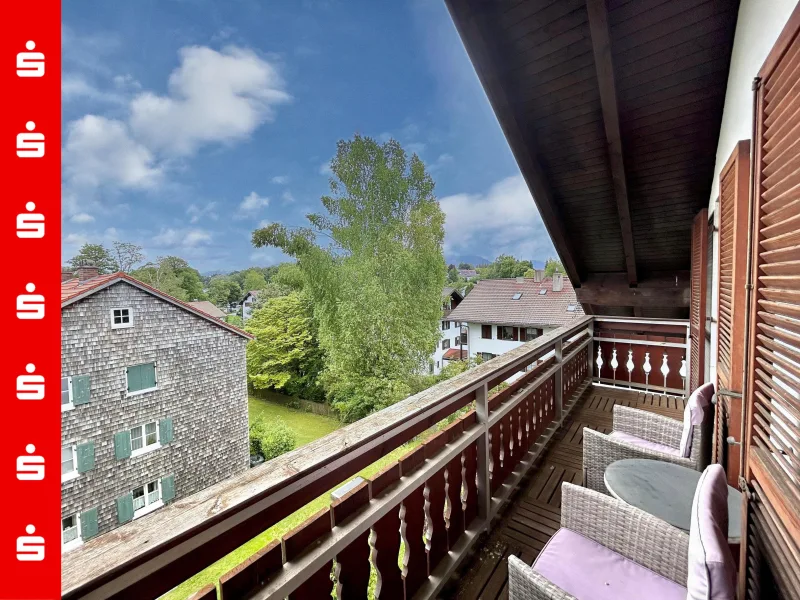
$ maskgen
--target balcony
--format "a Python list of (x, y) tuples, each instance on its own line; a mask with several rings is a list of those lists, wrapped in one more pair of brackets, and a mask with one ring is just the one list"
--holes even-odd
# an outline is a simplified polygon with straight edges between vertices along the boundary
[[(584, 316), (462, 374), (239, 476), (183, 499), (87, 543), (64, 557), (62, 586), (65, 599), (85, 596), (154, 599), (328, 490), (351, 481), (360, 470), (425, 431), (435, 434), (367, 481), (353, 480), (332, 499), (332, 504), (219, 579), (220, 598), (323, 598), (335, 587), (339, 598), (365, 598), (371, 584), (376, 598), (413, 598), (452, 597), (460, 594), (452, 576), (457, 573), (471, 592), (486, 588), (485, 598), (502, 593), (505, 583), (503, 556), (513, 552), (531, 561), (558, 521), (560, 481), (581, 482), (581, 428), (609, 429), (612, 405), (624, 404), (679, 417), (684, 405), (683, 396), (666, 393), (685, 389), (685, 369), (690, 359), (686, 321)], [(215, 585), (194, 596), (206, 600), (219, 597)], [(498, 385), (517, 374), (508, 388)]]

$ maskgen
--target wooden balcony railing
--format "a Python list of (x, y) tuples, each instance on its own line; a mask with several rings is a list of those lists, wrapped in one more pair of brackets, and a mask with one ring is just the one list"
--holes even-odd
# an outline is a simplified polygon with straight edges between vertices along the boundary
[(689, 321), (676, 319), (650, 320), (635, 318), (605, 317), (595, 317), (593, 352), (594, 372), (594, 382), (643, 390), (685, 395), (689, 394), (689, 373), (691, 346)]
[[(464, 373), (235, 478), (229, 479), (88, 542), (63, 558), (63, 597), (155, 598), (196, 573), (419, 434), (448, 418), (450, 422), (432, 437), (369, 480), (350, 482), (327, 508), (220, 578), (220, 598), (325, 598), (335, 586), (338, 598), (365, 598), (373, 570), (375, 598), (430, 598), (436, 595), (543, 450), (592, 379), (595, 357), (593, 331), (599, 318), (583, 317)], [(216, 586), (209, 586), (194, 597), (202, 600), (217, 598)], [(490, 391), (511, 376), (523, 372), (510, 386), (490, 396)]]

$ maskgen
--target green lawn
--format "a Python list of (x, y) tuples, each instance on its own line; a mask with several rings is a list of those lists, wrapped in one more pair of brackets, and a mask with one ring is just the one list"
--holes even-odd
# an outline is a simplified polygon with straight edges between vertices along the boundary
[[(272, 541), (279, 538), (317, 512), (330, 504), (330, 491), (267, 530), (163, 596), (163, 600), (184, 600), (209, 583), (216, 583), (222, 575), (251, 556)], [(250, 397), (249, 406), (250, 416), (280, 417), (296, 432), (298, 446), (305, 444), (329, 433), (342, 426), (340, 422), (331, 418), (293, 409), (277, 403)], [(396, 460), (410, 449), (419, 444), (421, 440), (412, 440), (363, 470), (358, 474), (364, 478), (369, 478), (387, 465)]]

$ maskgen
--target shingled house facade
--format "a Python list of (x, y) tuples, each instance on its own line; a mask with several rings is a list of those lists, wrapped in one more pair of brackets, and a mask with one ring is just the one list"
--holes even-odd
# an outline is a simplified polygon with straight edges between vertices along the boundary
[(538, 271), (535, 278), (488, 279), (479, 281), (466, 298), (448, 315), (448, 319), (459, 323), (467, 341), (465, 354), (472, 358), (479, 357), (484, 360), (488, 360), (536, 338), (546, 332), (561, 326), (568, 326), (585, 313), (577, 301), (575, 292), (569, 280), (558, 272), (552, 277), (543, 277), (543, 272)]
[(151, 512), (177, 498), (187, 496), (247, 469), (249, 459), (245, 348), (250, 335), (121, 273), (100, 276), (85, 267), (69, 280), (62, 276), (62, 543), (65, 550)]

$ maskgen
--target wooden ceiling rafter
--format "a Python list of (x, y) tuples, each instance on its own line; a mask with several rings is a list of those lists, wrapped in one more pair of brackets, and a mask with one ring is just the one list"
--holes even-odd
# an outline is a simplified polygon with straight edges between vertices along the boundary
[(595, 60), (595, 67), (607, 144), (607, 149), (612, 178), (622, 240), (629, 286), (636, 286), (638, 282), (632, 225), (631, 221), (627, 181), (624, 163), (618, 104), (609, 30), (606, 0), (586, 0), (591, 39)]

